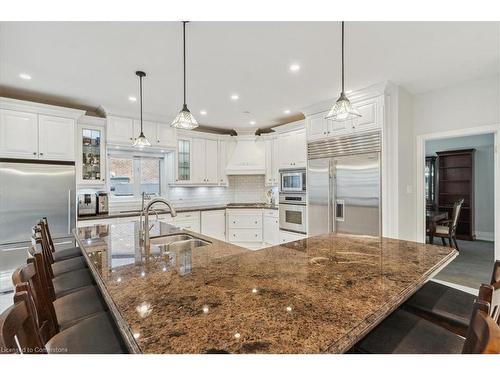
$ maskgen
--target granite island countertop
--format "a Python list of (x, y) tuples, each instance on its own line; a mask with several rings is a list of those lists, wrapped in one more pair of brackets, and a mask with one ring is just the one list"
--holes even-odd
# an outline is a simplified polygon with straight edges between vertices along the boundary
[[(75, 229), (75, 235), (100, 289), (131, 351), (139, 353), (201, 353), (214, 352), (247, 353), (343, 353), (409, 297), (430, 278), (450, 262), (458, 253), (451, 248), (383, 238), (344, 236), (331, 234), (317, 236), (281, 245), (253, 251), (197, 234), (192, 235), (210, 241), (210, 245), (179, 253), (166, 253), (154, 245), (147, 253), (140, 245), (137, 223), (92, 226)], [(179, 229), (164, 223), (157, 223), (152, 230), (152, 236), (178, 233)]]

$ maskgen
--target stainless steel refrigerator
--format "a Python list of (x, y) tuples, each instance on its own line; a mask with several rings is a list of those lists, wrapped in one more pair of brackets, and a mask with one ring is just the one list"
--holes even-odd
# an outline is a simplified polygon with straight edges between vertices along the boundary
[(49, 221), (52, 236), (56, 239), (70, 237), (72, 230), (75, 226), (75, 163), (27, 161), (0, 159), (0, 245), (12, 244), (30, 241), (31, 227), (41, 218), (46, 216)]
[(307, 174), (308, 208), (308, 235), (314, 235), (334, 232), (348, 234), (381, 236), (380, 185), (380, 133), (370, 133), (361, 135), (344, 137), (333, 140), (316, 142), (308, 145), (308, 170)]

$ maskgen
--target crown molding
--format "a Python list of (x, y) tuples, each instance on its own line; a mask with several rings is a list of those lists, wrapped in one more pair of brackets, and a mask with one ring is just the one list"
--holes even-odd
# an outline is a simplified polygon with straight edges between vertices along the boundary
[(3, 109), (18, 111), (27, 112), (60, 117), (71, 118), (75, 120), (86, 114), (86, 110), (82, 110), (57, 106), (34, 102), (15, 99), (3, 97), (0, 97), (0, 108)]

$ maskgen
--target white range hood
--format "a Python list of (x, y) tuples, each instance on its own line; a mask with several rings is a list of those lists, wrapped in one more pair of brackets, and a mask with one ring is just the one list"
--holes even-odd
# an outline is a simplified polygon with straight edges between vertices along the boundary
[(263, 141), (258, 139), (260, 137), (253, 135), (255, 134), (255, 130), (243, 132), (240, 128), (237, 133), (250, 133), (252, 134), (238, 135), (237, 138), (237, 143), (226, 167), (226, 171), (227, 175), (265, 175), (265, 146)]

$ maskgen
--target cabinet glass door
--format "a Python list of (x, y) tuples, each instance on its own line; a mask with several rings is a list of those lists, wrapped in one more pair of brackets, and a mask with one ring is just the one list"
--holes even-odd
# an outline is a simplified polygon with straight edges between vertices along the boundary
[(88, 182), (101, 180), (101, 130), (84, 128), (82, 130), (82, 180)]
[(178, 140), (178, 181), (189, 181), (191, 178), (191, 171), (190, 169), (191, 163), (190, 156), (191, 158), (190, 145), (190, 140)]

